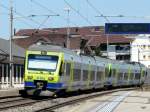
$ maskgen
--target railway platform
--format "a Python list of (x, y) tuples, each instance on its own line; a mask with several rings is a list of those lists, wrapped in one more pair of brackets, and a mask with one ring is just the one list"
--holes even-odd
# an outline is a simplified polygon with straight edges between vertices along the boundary
[(150, 108), (150, 91), (134, 91), (120, 103), (114, 111), (115, 112), (149, 112)]
[(19, 95), (19, 90), (23, 88), (8, 88), (10, 89), (6, 89), (0, 90), (0, 98), (6, 97), (17, 96)]
[(134, 90), (130, 91), (126, 91), (118, 92), (103, 96), (95, 98), (88, 100), (72, 105), (55, 110), (54, 112), (57, 111), (66, 112), (149, 112), (150, 108), (150, 91)]

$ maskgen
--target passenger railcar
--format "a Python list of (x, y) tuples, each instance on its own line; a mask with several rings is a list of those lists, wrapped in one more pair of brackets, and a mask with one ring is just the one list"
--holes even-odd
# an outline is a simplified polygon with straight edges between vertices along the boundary
[(94, 56), (87, 56), (79, 55), (72, 51), (68, 49), (49, 45), (34, 45), (29, 48), (26, 53), (25, 72), (24, 85), (26, 90), (28, 94), (41, 94), (45, 92), (51, 94), (49, 95), (54, 95), (62, 91), (68, 92), (69, 91), (73, 91), (84, 90), (102, 88), (107, 87), (128, 86), (135, 85), (139, 85), (143, 84), (145, 79), (146, 73), (146, 68), (144, 65), (136, 63), (129, 63), (121, 62), (114, 60), (107, 59)]

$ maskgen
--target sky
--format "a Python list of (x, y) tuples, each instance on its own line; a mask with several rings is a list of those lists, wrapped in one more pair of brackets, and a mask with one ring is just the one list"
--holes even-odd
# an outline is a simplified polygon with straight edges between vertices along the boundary
[[(11, 0), (13, 1), (13, 5), (14, 11), (13, 10), (14, 17), (13, 26), (16, 31), (20, 30), (21, 29), (32, 29), (37, 28), (41, 29), (44, 28), (63, 27), (67, 27), (68, 25), (67, 19), (68, 15), (66, 9), (69, 9), (69, 17), (70, 23), (69, 21), (69, 26), (73, 27), (90, 26), (103, 26), (108, 22), (105, 18), (101, 17), (95, 17), (101, 15), (103, 15), (101, 14), (108, 16), (115, 15), (122, 15), (126, 16), (122, 18), (108, 17), (109, 22), (116, 23), (150, 23), (150, 8), (149, 3), (150, 5), (150, 0)], [(9, 14), (10, 0), (0, 0), (0, 38), (9, 39), (10, 35), (9, 18)], [(30, 15), (35, 15), (37, 16), (32, 16)], [(133, 16), (137, 16), (138, 17), (133, 17)], [(59, 16), (55, 16), (58, 15), (59, 13)]]

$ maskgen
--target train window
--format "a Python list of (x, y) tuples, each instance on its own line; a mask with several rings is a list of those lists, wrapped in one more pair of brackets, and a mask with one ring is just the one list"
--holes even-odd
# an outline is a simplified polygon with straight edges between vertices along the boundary
[(98, 71), (97, 74), (96, 80), (99, 81), (102, 79), (103, 71)]
[(135, 75), (135, 79), (140, 79), (140, 73), (136, 73)]
[(91, 81), (94, 81), (95, 77), (95, 71), (91, 71)]
[(130, 79), (133, 80), (134, 78), (134, 73), (131, 73), (130, 75)]
[(113, 78), (114, 76), (115, 78), (117, 70), (116, 69), (112, 69)]
[(28, 57), (28, 69), (31, 70), (37, 70), (52, 71), (52, 72), (56, 71), (58, 60), (58, 56), (43, 55), (31, 54), (29, 54)]
[(89, 80), (88, 79), (88, 71), (87, 70), (83, 70), (83, 81)]
[(80, 81), (81, 74), (81, 70), (79, 69), (74, 69), (74, 75), (73, 75), (74, 77), (74, 81)]
[(70, 76), (71, 64), (72, 63), (66, 63), (66, 75), (69, 76)]
[(124, 73), (124, 80), (128, 80), (128, 73)]
[(118, 80), (122, 80), (123, 78), (123, 73), (120, 72), (118, 75)]

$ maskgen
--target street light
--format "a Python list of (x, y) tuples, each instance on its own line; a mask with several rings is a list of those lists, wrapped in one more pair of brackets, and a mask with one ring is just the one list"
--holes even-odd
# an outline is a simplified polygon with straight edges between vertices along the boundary
[(67, 11), (67, 25), (68, 23), (67, 30), (67, 40), (66, 45), (67, 43), (67, 48), (70, 48), (70, 20), (69, 16), (70, 12), (70, 8), (68, 7), (63, 9), (66, 11)]

